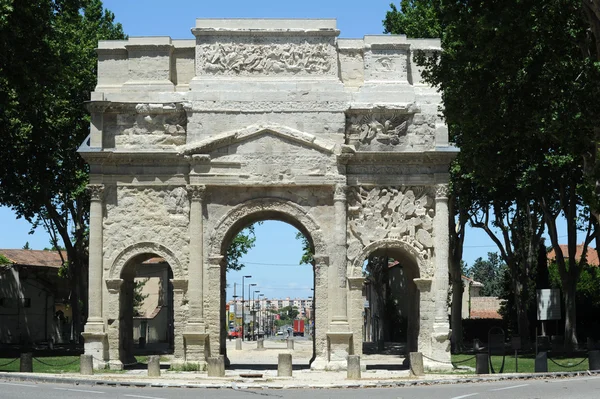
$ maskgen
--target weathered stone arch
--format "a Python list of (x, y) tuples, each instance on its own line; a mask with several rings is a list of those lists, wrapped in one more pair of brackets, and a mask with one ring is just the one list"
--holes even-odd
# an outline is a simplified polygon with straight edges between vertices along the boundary
[(110, 267), (107, 280), (111, 280), (120, 279), (124, 267), (133, 259), (144, 254), (154, 254), (163, 258), (168, 263), (172, 270), (174, 279), (183, 279), (185, 276), (184, 270), (179, 260), (171, 250), (163, 245), (152, 242), (141, 242), (129, 246), (119, 253)]
[(294, 202), (277, 198), (272, 198), (268, 197), (249, 200), (236, 206), (225, 214), (216, 224), (211, 235), (209, 246), (209, 254), (214, 255), (224, 254), (225, 248), (230, 238), (246, 225), (251, 222), (268, 219), (279, 220), (291, 224), (304, 234), (311, 240), (314, 247), (315, 254), (327, 254), (327, 246), (320, 227), (316, 221), (309, 215), (307, 210)]
[(348, 269), (348, 277), (353, 278), (362, 277), (362, 272), (363, 264), (370, 254), (378, 250), (384, 249), (399, 250), (406, 253), (411, 256), (418, 266), (418, 272), (419, 276), (429, 275), (431, 272), (431, 260), (427, 258), (422, 252), (408, 242), (398, 239), (392, 239), (388, 238), (372, 242), (366, 246), (364, 246), (361, 252), (351, 261), (351, 265)]

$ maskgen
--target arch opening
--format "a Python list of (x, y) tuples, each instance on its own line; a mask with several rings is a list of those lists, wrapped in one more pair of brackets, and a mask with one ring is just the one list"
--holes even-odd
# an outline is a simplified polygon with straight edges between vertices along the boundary
[[(256, 369), (275, 368), (277, 356), (270, 356), (268, 360), (249, 359), (253, 350), (262, 345), (271, 352), (287, 350), (287, 337), (295, 339), (295, 358), (306, 368), (315, 357), (315, 315), (314, 308), (316, 300), (314, 264), (310, 263), (300, 264), (306, 249), (311, 255), (316, 251), (312, 235), (306, 226), (293, 216), (281, 211), (269, 209), (249, 214), (235, 221), (224, 235), (220, 247), (220, 254), (224, 256), (221, 266), (221, 296), (222, 302), (220, 320), (220, 353), (226, 355), (231, 363), (238, 367), (251, 361)], [(256, 245), (240, 258), (238, 263), (245, 266), (239, 270), (231, 269), (227, 255), (229, 246), (241, 234), (249, 234), (248, 226), (253, 228)], [(234, 350), (236, 338), (242, 340), (243, 351)]]
[(365, 278), (363, 286), (363, 296), (365, 300), (365, 308), (363, 314), (363, 354), (368, 355), (372, 354), (381, 355), (407, 356), (409, 352), (417, 351), (420, 323), (420, 294), (413, 279), (420, 277), (418, 260), (408, 251), (401, 247), (386, 247), (376, 249), (369, 253), (363, 263), (363, 274)]
[(175, 345), (174, 294), (172, 281), (173, 277), (173, 270), (170, 263), (157, 253), (141, 253), (130, 258), (122, 267), (119, 276), (122, 281), (119, 291), (119, 359), (126, 368), (136, 368), (136, 356), (159, 355), (166, 355), (173, 354)]

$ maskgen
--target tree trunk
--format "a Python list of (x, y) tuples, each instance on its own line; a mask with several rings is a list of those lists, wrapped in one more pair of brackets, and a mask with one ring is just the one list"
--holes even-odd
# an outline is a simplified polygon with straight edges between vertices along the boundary
[(462, 281), (462, 277), (460, 272), (458, 273), (452, 273), (452, 292), (451, 315), (451, 319), (452, 339), (453, 349), (455, 353), (461, 352), (464, 348), (463, 341), (462, 314), (462, 302), (464, 287)]
[(576, 292), (576, 279), (569, 275), (569, 278), (563, 281), (563, 291), (565, 311), (565, 322), (564, 337), (565, 351), (569, 354), (573, 352), (577, 347), (578, 343), (576, 333), (576, 304), (575, 300)]
[(518, 334), (523, 342), (529, 342), (529, 321), (527, 315), (526, 307), (524, 305), (522, 296), (523, 292), (523, 285), (518, 277), (513, 277), (513, 287), (515, 303), (515, 306), (517, 314)]

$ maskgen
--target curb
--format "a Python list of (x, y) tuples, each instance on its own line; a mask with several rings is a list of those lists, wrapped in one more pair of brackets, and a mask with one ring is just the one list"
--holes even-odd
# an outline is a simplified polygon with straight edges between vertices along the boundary
[(215, 383), (195, 383), (170, 381), (162, 383), (131, 380), (125, 381), (80, 378), (68, 375), (61, 377), (29, 373), (14, 373), (0, 372), (0, 380), (9, 381), (29, 381), (46, 383), (118, 387), (184, 388), (227, 389), (239, 390), (244, 389), (350, 389), (373, 388), (388, 388), (412, 386), (422, 386), (469, 383), (477, 383), (515, 380), (571, 378), (581, 376), (600, 376), (600, 370), (595, 371), (560, 372), (529, 374), (492, 375), (457, 378), (424, 380), (385, 380), (374, 382), (366, 382), (362, 383), (358, 380), (352, 380), (327, 384), (320, 384), (310, 385), (299, 382), (287, 385), (276, 385), (263, 381), (247, 381), (241, 382), (232, 380)]

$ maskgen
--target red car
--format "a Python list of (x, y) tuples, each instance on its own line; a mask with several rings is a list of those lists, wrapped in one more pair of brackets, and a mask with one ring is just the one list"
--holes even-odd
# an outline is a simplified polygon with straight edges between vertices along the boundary
[(241, 331), (240, 331), (236, 329), (234, 330), (230, 330), (228, 333), (228, 337), (229, 339), (233, 339), (240, 338), (241, 336)]

